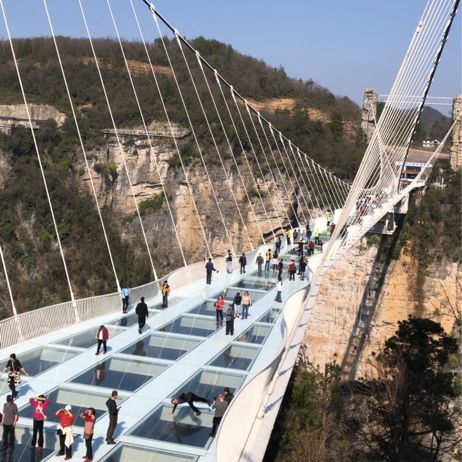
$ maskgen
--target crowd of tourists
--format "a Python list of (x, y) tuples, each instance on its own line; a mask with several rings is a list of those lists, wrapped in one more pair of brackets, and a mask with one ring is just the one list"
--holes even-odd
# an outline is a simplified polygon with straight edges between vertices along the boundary
[[(96, 420), (96, 409), (89, 407), (75, 416), (72, 405), (68, 404), (54, 412), (58, 420), (57, 433), (59, 444), (59, 450), (56, 455), (68, 460), (72, 459), (72, 445), (74, 441), (73, 426), (77, 418), (82, 419), (83, 433), (86, 449), (85, 462), (93, 461), (93, 449), (92, 444)], [(303, 280), (308, 266), (308, 258), (314, 254), (316, 249), (322, 253), (323, 241), (318, 228), (313, 234), (308, 224), (306, 228), (290, 229), (285, 232), (290, 258), (287, 266), (288, 280), (294, 282), (296, 274)], [(13, 449), (15, 442), (15, 428), (20, 416), (15, 400), (19, 394), (17, 388), (21, 382), (21, 374), (29, 374), (14, 353), (10, 356), (2, 373), (7, 373), (8, 385), (11, 392), (6, 398), (0, 418), (3, 429), (2, 440), (4, 450)], [(220, 294), (214, 304), (217, 327), (221, 327), (225, 321), (225, 335), (234, 335), (234, 323), (236, 318), (247, 320), (253, 302), (250, 292), (245, 289), (242, 294), (238, 290), (234, 295), (231, 302), (227, 304), (224, 295)], [(215, 411), (210, 436), (214, 437), (223, 416), (234, 395), (226, 388), (212, 400), (197, 395), (190, 391), (182, 393), (171, 401), (173, 414), (179, 405), (187, 404), (197, 417), (202, 413), (193, 403), (198, 402), (205, 403)], [(279, 236), (275, 244), (275, 249), (268, 248), (266, 252), (258, 254), (255, 261), (258, 277), (265, 276), (277, 279), (275, 301), (281, 303), (284, 262), (280, 255), (282, 242)], [(33, 427), (30, 448), (40, 451), (44, 449), (44, 424), (51, 401), (45, 395), (41, 394), (28, 400), (32, 410)], [(118, 393), (114, 390), (106, 402), (109, 418), (109, 423), (106, 434), (106, 444), (111, 445), (116, 444), (114, 437), (120, 408), (117, 404)], [(108, 352), (109, 329), (101, 324), (96, 331), (96, 355)], [(145, 298), (141, 297), (135, 309), (138, 320), (138, 333), (143, 333), (149, 313)], [(128, 313), (131, 290), (125, 284), (121, 289), (122, 313)], [(162, 298), (162, 308), (167, 308), (171, 289), (168, 281), (164, 280), (160, 287)], [(206, 277), (206, 284), (211, 284), (213, 272), (218, 272), (211, 258), (205, 263)], [(230, 249), (225, 259), (226, 272), (230, 274), (234, 269), (234, 258)], [(243, 253), (237, 258), (240, 274), (244, 274), (248, 263), (246, 254)], [(332, 233), (335, 228), (332, 216), (327, 215), (327, 230)]]

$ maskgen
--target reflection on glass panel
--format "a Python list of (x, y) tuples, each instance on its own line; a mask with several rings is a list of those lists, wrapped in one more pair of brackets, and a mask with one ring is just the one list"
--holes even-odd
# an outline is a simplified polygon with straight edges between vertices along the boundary
[[(264, 290), (268, 291), (275, 287), (275, 283), (273, 281), (259, 280), (245, 279), (234, 285), (234, 287), (250, 289)], [(277, 276), (277, 271), (275, 275)]]
[(211, 316), (215, 316), (215, 303), (216, 299), (212, 300), (208, 300), (204, 302), (198, 306), (189, 311), (189, 313), (199, 314), (204, 315)]
[(135, 314), (130, 314), (123, 316), (114, 321), (108, 323), (108, 325), (111, 325), (123, 327), (129, 327), (137, 323), (138, 319), (137, 315)]
[(258, 325), (256, 324), (239, 336), (236, 340), (242, 342), (262, 344), (264, 343), (272, 328), (272, 326), (264, 325)]
[(179, 318), (178, 318), (171, 323), (157, 329), (162, 332), (169, 332), (190, 335), (206, 337), (216, 331), (217, 327), (214, 319), (212, 319), (185, 315)]
[(260, 350), (260, 348), (236, 345), (232, 344), (223, 352), (217, 357), (209, 363), (210, 365), (220, 367), (238, 369), (245, 370), (249, 370)]
[(236, 371), (235, 373), (203, 369), (186, 382), (176, 391), (175, 396), (179, 396), (181, 393), (190, 391), (199, 396), (212, 401), (219, 394), (223, 392), (224, 387), (228, 387), (232, 393), (241, 386), (246, 376)]
[[(41, 347), (34, 350), (16, 356), (30, 376), (34, 376), (39, 374), (80, 354), (82, 352), (69, 351), (62, 349), (47, 347)], [(9, 359), (4, 359), (1, 363), (3, 368)]]
[(137, 447), (124, 444), (117, 448), (100, 461), (103, 462), (124, 462), (131, 461), (154, 462), (193, 462), (197, 461), (197, 457), (183, 454), (176, 454), (169, 452), (164, 452), (160, 450)]
[(272, 270), (268, 272), (264, 272), (263, 270), (261, 277), (260, 275), (259, 277), (257, 271), (254, 272), (249, 274), (249, 276), (253, 277), (257, 277), (263, 281), (263, 280), (270, 279), (277, 279), (277, 273), (273, 274), (273, 272)]
[(258, 322), (261, 322), (274, 324), (276, 321), (281, 311), (277, 308), (272, 308), (266, 312), (262, 317), (258, 319)]
[(140, 361), (116, 358), (109, 358), (71, 380), (70, 382), (86, 384), (121, 390), (134, 391), (153, 378), (161, 374), (169, 365), (163, 364), (148, 363)]
[(199, 447), (204, 447), (210, 438), (209, 434), (211, 429), (213, 416), (212, 412), (208, 413), (203, 412), (200, 416), (196, 416), (187, 405), (182, 407), (177, 408), (175, 414), (172, 414), (172, 405), (161, 405), (150, 415), (132, 430), (128, 433), (134, 436)]
[(1, 462), (39, 462), (47, 458), (57, 450), (57, 439), (56, 432), (44, 431), (44, 448), (30, 448), (32, 433), (31, 428), (17, 426), (15, 430), (15, 444), (13, 449), (9, 447), (0, 453)]
[[(74, 425), (83, 426), (84, 421), (79, 416), (80, 413), (85, 411), (89, 407), (95, 408), (97, 419), (103, 415), (107, 410), (105, 403), (110, 396), (110, 392), (107, 397), (105, 395), (61, 388), (57, 388), (52, 390), (49, 394), (45, 394), (50, 401), (50, 404), (46, 412), (47, 420), (53, 422), (59, 422), (59, 419), (54, 415), (58, 410), (63, 408), (68, 404), (72, 406), (72, 414), (77, 417)], [(29, 403), (20, 410), (20, 415), (27, 417), (32, 417), (32, 408)]]
[[(88, 348), (96, 345), (97, 341), (96, 339), (97, 329), (91, 329), (77, 334), (53, 343), (68, 346), (84, 348)], [(108, 326), (109, 334), (110, 339), (124, 331), (119, 329), (115, 329), (111, 326)]]
[(123, 353), (138, 356), (146, 356), (156, 358), (160, 358), (168, 360), (175, 360), (182, 356), (185, 353), (195, 348), (201, 341), (197, 339), (169, 336), (154, 334), (140, 339), (135, 343), (120, 352)]

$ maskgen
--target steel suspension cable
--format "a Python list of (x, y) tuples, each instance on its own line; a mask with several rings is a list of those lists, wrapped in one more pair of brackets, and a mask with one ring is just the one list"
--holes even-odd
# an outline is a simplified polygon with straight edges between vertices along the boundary
[[(214, 187), (203, 154), (202, 149), (198, 140), (184, 97), (173, 67), (171, 67), (173, 75), (188, 121), (204, 168), (218, 211), (228, 240), (233, 254), (236, 255), (233, 243), (228, 230)], [(176, 40), (179, 47), (188, 71), (189, 75), (197, 97), (198, 92), (188, 63), (182, 47), (181, 42), (178, 37), (180, 33), (176, 32)], [(204, 112), (202, 104), (199, 97), (200, 104), (203, 111)], [(165, 47), (166, 54), (169, 55), (167, 48)], [(159, 34), (161, 35), (160, 27), (159, 29)], [(208, 125), (208, 118), (207, 123)]]
[[(290, 202), (291, 207), (298, 224), (299, 219), (298, 218), (298, 214), (293, 205), (292, 200), (287, 188), (283, 177), (277, 161), (270, 143), (264, 128), (261, 118), (259, 117), (258, 119), (263, 133), (267, 142), (269, 151), (270, 152), (278, 172), (281, 183), (285, 191), (286, 196)], [(290, 176), (288, 176), (296, 200), (297, 200), (296, 191), (290, 178)]]
[(122, 155), (122, 159), (127, 178), (135, 206), (136, 212), (140, 225), (147, 252), (155, 280), (158, 280), (157, 274), (152, 257), (148, 242), (137, 201), (134, 192), (133, 186), (126, 161), (125, 155), (114, 117), (104, 81), (94, 46), (93, 41), (82, 4), (81, 0), (78, 0), (79, 5), (82, 17), (89, 41), (103, 91), (116, 138), (119, 149)]
[(120, 293), (121, 288), (108, 238), (106, 229), (99, 204), (95, 187), (84, 144), (76, 114), (67, 79), (61, 57), (61, 54), (59, 49), (54, 31), (54, 29), (48, 7), (47, 0), (43, 0), (43, 2), (53, 41), (65, 87), (71, 110), (80, 145), (82, 151), (87, 172), (89, 177), (91, 188), (95, 201), (97, 210), (110, 260), (115, 279), (117, 289)]
[(116, 34), (127, 71), (134, 96), (142, 122), (143, 128), (147, 138), (150, 150), (150, 155), (154, 160), (155, 167), (161, 184), (162, 191), (166, 201), (167, 207), (175, 234), (184, 265), (187, 266), (186, 260), (176, 224), (173, 215), (170, 204), (157, 160), (154, 153), (154, 149), (142, 108), (139, 100), (138, 93), (135, 86), (130, 68), (126, 56), (117, 25), (109, 0), (105, 0), (107, 4)]
[(182, 170), (188, 189), (198, 221), (201, 232), (209, 257), (212, 257), (212, 255), (202, 221), (197, 206), (196, 200), (195, 200), (191, 184), (189, 180), (185, 166), (178, 144), (173, 127), (158, 80), (147, 48), (146, 41), (139, 22), (138, 16), (134, 7), (132, 0), (130, 2), (136, 23), (142, 40), (146, 55), (161, 103), (169, 128), (182, 169)]
[[(216, 113), (218, 118), (229, 149), (234, 162), (237, 169), (239, 168), (235, 160), (234, 154), (219, 110), (214, 97), (201, 60), (199, 55), (196, 55), (197, 60), (200, 68), (209, 93), (212, 102)], [(235, 195), (233, 189), (230, 177), (228, 176), (225, 165), (219, 150), (216, 144), (215, 138), (212, 133), (213, 140), (216, 149), (227, 181), (231, 192), (233, 197), (234, 202), (242, 223), (243, 227), (252, 250), (254, 249), (247, 227), (243, 217)], [(207, 123), (212, 134), (211, 128), (207, 119)], [(217, 84), (220, 85), (219, 80), (217, 78)], [(216, 77), (216, 70), (215, 75)]]
[[(70, 279), (65, 257), (61, 241), (49, 191), (43, 166), (43, 163), (33, 127), (32, 120), (29, 108), (17, 59), (13, 44), (12, 38), (9, 27), (5, 9), (3, 4), (3, 0), (0, 0), (0, 4), (10, 47), (23, 100), (25, 105), (25, 109), (27, 114), (27, 118), (30, 128), (34, 146), (37, 157), (42, 178), (53, 223), (55, 233), (62, 261), (64, 269), (68, 287), (72, 301), (75, 307), (75, 299)], [(76, 317), (78, 318), (77, 310), (76, 312)]]
[[(259, 135), (250, 110), (247, 101), (246, 101), (245, 105), (248, 116), (255, 134), (262, 153), (266, 162), (270, 174), (272, 178), (273, 182), (276, 187), (276, 190), (279, 190), (279, 188), (275, 179), (265, 151), (262, 144), (261, 139)], [(270, 196), (273, 207), (278, 217), (280, 223), (281, 229), (284, 229), (280, 216), (277, 211), (277, 209), (272, 196), (270, 192)], [(291, 220), (285, 207), (283, 201), (281, 205), (283, 208), (289, 223), (289, 226), (292, 228)], [(264, 175), (259, 163), (257, 155), (255, 149), (254, 151), (255, 157), (257, 160), (259, 168), (263, 179)]]
[[(231, 86), (231, 94), (233, 98), (238, 115), (250, 146), (258, 168), (262, 177), (262, 180), (265, 184), (264, 176), (257, 156), (249, 133), (237, 101), (236, 97), (235, 97), (233, 88)], [(281, 222), (280, 218), (273, 203), (272, 203), (274, 211), (279, 222), (281, 230), (284, 229)], [(276, 240), (276, 236), (271, 222), (267, 214), (268, 221), (270, 225), (274, 240)], [(261, 199), (261, 195), (258, 183), (257, 181), (257, 191)], [(250, 163), (249, 165), (250, 172), (252, 170)]]
[[(280, 142), (283, 148), (283, 151), (280, 150), (277, 138), (273, 132), (275, 131), (270, 127), (271, 132), (274, 138), (274, 141), (281, 156), (283, 159), (283, 152), (285, 153), (289, 164), (294, 176), (295, 181), (298, 187), (299, 193), (305, 205), (306, 210), (309, 215), (309, 208), (299, 180), (299, 176), (296, 171), (291, 158), (287, 149), (285, 145), (284, 139), (279, 131), (278, 133)], [(310, 222), (311, 216), (308, 220), (306, 214), (307, 213), (303, 213), (305, 224)], [(285, 166), (285, 162), (284, 163)]]

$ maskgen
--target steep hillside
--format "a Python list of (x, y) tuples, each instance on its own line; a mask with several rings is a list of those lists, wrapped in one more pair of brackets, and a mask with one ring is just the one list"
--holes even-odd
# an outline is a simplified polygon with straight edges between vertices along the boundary
[[(217, 145), (225, 162), (226, 174), (221, 165), (184, 64), (174, 42), (168, 42), (175, 73), (182, 84), (182, 91), (212, 179), (212, 185), (208, 183), (192, 130), (173, 81), (173, 73), (158, 42), (151, 44), (149, 50), (177, 139), (200, 218), (196, 213), (172, 137), (154, 137), (152, 151), (143, 136), (123, 135), (121, 151), (115, 137), (105, 129), (113, 128), (88, 41), (63, 38), (58, 40), (90, 168), (86, 168), (52, 42), (46, 38), (15, 40), (15, 46), (28, 102), (37, 104), (35, 111), (53, 118), (35, 130), (73, 288), (78, 298), (115, 290), (115, 281), (89, 181), (94, 181), (119, 279), (132, 286), (149, 281), (153, 278), (124, 163), (128, 169), (157, 272), (162, 275), (183, 264), (176, 238), (177, 232), (188, 263), (200, 260), (207, 254), (200, 226), (202, 222), (212, 253), (222, 255), (230, 245), (214, 200), (212, 186), (216, 194), (236, 253), (249, 248), (240, 215), (248, 225), (247, 231), (254, 243), (259, 239), (258, 222), (265, 234), (280, 225), (273, 206), (292, 214), (293, 188), (283, 171), (283, 179), (289, 194), (282, 194), (281, 184), (275, 184), (268, 170), (276, 166), (271, 156), (267, 165), (260, 152), (256, 152), (263, 169), (260, 175), (250, 145), (259, 146), (255, 133), (247, 141), (242, 127), (238, 128), (243, 147), (235, 134), (230, 136), (231, 146), (242, 176), (238, 175), (225, 137), (209, 97), (204, 102)], [(255, 59), (241, 55), (225, 44), (200, 38), (193, 44), (244, 96), (252, 99), (260, 110), (308, 153), (344, 178), (352, 178), (363, 148), (362, 139), (355, 130), (360, 111), (350, 100), (334, 97), (329, 91), (311, 82), (302, 82), (288, 78), (283, 69), (274, 69)], [(70, 298), (33, 143), (28, 129), (17, 127), (11, 134), (0, 136), (0, 201), (3, 211), (0, 220), (0, 238), (17, 306), (20, 312)], [(117, 128), (138, 130), (142, 124), (118, 44), (110, 40), (96, 40), (95, 46)], [(142, 45), (131, 42), (124, 45), (142, 108), (151, 131), (169, 132), (161, 102)], [(26, 118), (14, 66), (7, 43), (0, 42), (0, 103), (5, 116)], [(4, 276), (0, 280), (3, 317), (12, 313)], [(207, 95), (207, 88), (192, 58), (190, 64), (201, 94)], [(175, 229), (166, 202), (162, 184), (171, 205)], [(225, 120), (225, 130), (232, 134), (231, 120)], [(234, 204), (233, 193), (240, 205), (239, 212)], [(258, 192), (253, 185), (253, 174), (258, 182)], [(223, 99), (219, 110), (226, 113)]]

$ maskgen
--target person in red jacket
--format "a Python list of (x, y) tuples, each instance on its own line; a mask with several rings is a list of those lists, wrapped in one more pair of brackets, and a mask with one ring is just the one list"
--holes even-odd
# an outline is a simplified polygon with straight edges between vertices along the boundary
[(101, 347), (102, 344), (103, 346), (103, 350), (105, 355), (107, 352), (107, 341), (109, 338), (109, 332), (107, 328), (103, 325), (101, 325), (98, 329), (96, 334), (97, 342), (97, 348), (96, 355), (99, 355)]
[(223, 324), (223, 308), (224, 310), (225, 301), (223, 295), (219, 295), (218, 298), (215, 303), (216, 315), (216, 322), (217, 326)]
[(71, 411), (72, 409), (71, 405), (66, 405), (64, 409), (59, 409), (55, 414), (59, 419), (60, 423), (57, 432), (59, 436), (60, 446), (60, 451), (55, 455), (60, 456), (64, 455), (66, 456), (64, 460), (70, 460), (72, 456), (73, 431), (72, 426), (74, 422), (75, 418)]

